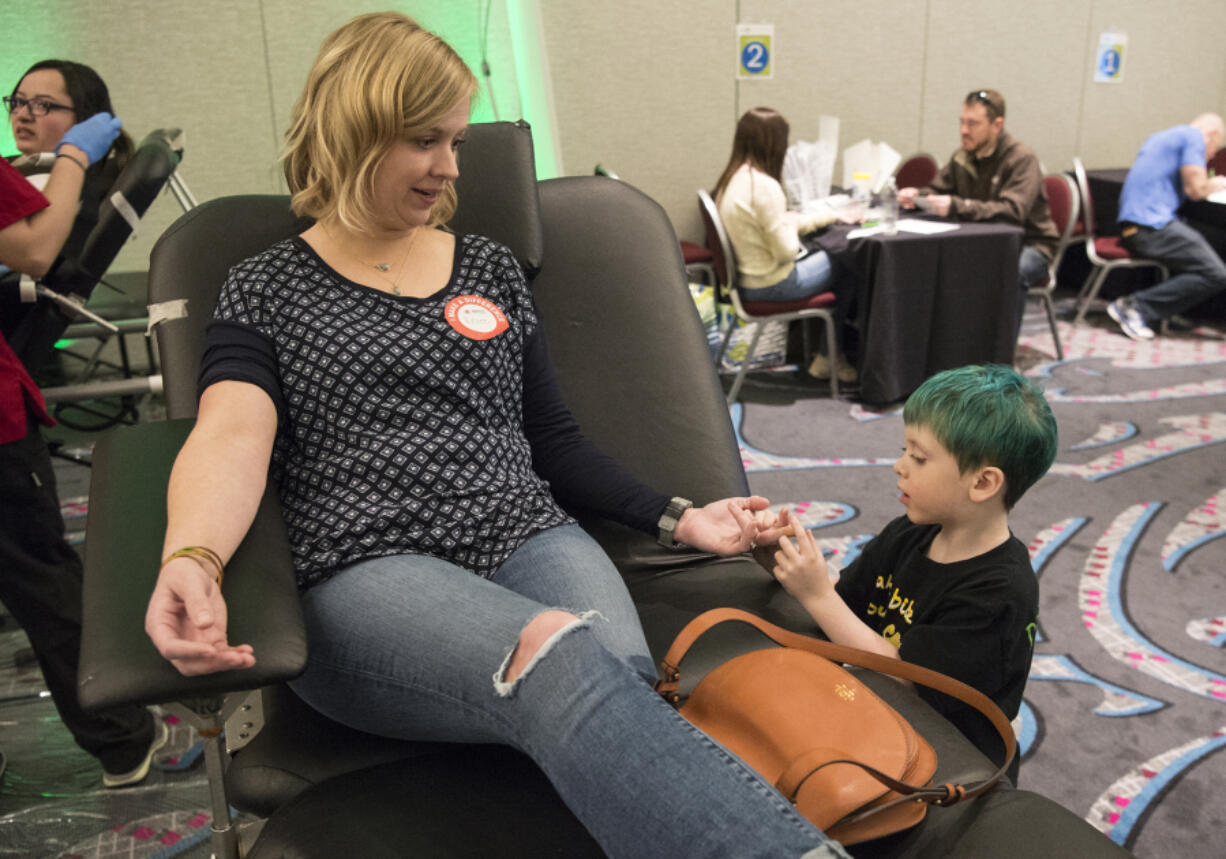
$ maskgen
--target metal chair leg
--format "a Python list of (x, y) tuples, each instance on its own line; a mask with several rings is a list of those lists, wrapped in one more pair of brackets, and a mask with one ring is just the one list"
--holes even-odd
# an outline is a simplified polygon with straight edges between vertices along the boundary
[(222, 698), (211, 698), (188, 700), (168, 705), (164, 708), (174, 713), (195, 727), (202, 740), (212, 813), (211, 838), (214, 859), (239, 859), (239, 836), (233, 822), (224, 784), (224, 777), (229, 759), (224, 743), (223, 731), (226, 720), (246, 699), (246, 694), (239, 693)]
[(756, 352), (756, 348), (764, 327), (761, 322), (756, 322), (753, 336), (747, 352), (742, 360), (740, 368), (727, 397), (727, 404), (730, 406), (735, 403), (752, 359)]
[(831, 316), (823, 317), (825, 332), (827, 358), (831, 372), (830, 383), (831, 399), (838, 399), (839, 395), (838, 364), (839, 349), (837, 343), (834, 321)]
[(726, 353), (733, 333), (736, 328), (736, 321), (734, 320), (729, 324), (722, 341), (720, 350), (715, 360), (717, 372), (722, 365), (723, 358)]
[(1097, 295), (1110, 270), (1104, 267), (1098, 267), (1082, 289), (1083, 297), (1079, 296), (1077, 313), (1074, 320), (1074, 325), (1081, 325), (1090, 305)]
[(1041, 293), (1040, 298), (1047, 316), (1048, 321), (1052, 335), (1056, 353), (1057, 360), (1064, 360), (1064, 355), (1062, 346), (1057, 328), (1052, 299), (1050, 293)]

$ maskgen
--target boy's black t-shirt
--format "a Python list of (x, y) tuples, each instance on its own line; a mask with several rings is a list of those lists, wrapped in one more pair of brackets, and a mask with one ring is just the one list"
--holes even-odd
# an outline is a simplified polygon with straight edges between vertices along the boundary
[[(1011, 720), (1017, 715), (1030, 666), (1038, 609), (1038, 586), (1026, 546), (1015, 537), (977, 557), (947, 565), (929, 560), (925, 553), (941, 526), (914, 524), (904, 515), (891, 522), (864, 548), (862, 555), (841, 574), (836, 590), (856, 615), (898, 648), (904, 660), (957, 678), (991, 698)], [(918, 693), (991, 758), (1001, 764), (1005, 754), (996, 731), (979, 712), (941, 693), (917, 685)]]

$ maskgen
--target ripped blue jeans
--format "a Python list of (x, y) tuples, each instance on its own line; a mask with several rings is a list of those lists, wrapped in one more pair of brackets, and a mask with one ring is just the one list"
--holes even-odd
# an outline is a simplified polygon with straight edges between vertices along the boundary
[[(817, 857), (846, 855), (759, 776), (687, 722), (651, 689), (656, 673), (633, 606), (619, 574), (597, 544), (574, 524), (535, 534), (518, 549), (490, 581), (427, 555), (400, 555), (361, 561), (307, 592), (303, 599), (310, 653), (307, 671), (291, 684), (297, 695), (330, 718), (368, 732), (404, 739), (507, 744), (525, 752), (540, 766), (565, 802), (611, 857)], [(525, 625), (548, 609), (566, 609), (578, 618), (551, 637), (519, 677), (507, 685), (504, 670)]]

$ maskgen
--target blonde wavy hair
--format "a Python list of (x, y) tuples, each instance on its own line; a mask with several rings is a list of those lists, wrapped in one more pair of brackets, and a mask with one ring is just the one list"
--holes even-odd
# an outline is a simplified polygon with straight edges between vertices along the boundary
[[(294, 213), (321, 219), (335, 217), (348, 229), (363, 231), (370, 226), (376, 169), (394, 143), (435, 127), (460, 101), (474, 97), (478, 87), (475, 76), (451, 46), (404, 14), (385, 12), (360, 15), (340, 27), (324, 40), (293, 113), (281, 158)], [(455, 189), (449, 183), (431, 212), (430, 225), (448, 222), (457, 205)]]

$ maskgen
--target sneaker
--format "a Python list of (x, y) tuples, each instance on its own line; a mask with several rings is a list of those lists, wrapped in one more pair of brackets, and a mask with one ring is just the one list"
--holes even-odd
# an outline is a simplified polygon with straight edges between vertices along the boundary
[(161, 718), (155, 716), (155, 735), (141, 763), (133, 769), (124, 773), (112, 773), (104, 769), (103, 776), (103, 784), (105, 788), (113, 789), (135, 785), (144, 780), (148, 774), (152, 760), (156, 752), (166, 744), (169, 738), (169, 728)]
[(825, 354), (817, 353), (813, 357), (808, 369), (808, 374), (814, 378), (819, 379), (829, 379), (831, 375), (830, 363)]
[(1121, 298), (1113, 301), (1107, 307), (1108, 314), (1120, 327), (1123, 332), (1133, 340), (1150, 340), (1154, 338), (1154, 332), (1146, 323), (1130, 299)]
[[(817, 379), (828, 380), (831, 376), (830, 362), (824, 354), (818, 353), (813, 358), (808, 369), (808, 374)], [(839, 383), (850, 384), (855, 383), (858, 377), (856, 369), (848, 363), (844, 357), (839, 356), (838, 361), (837, 376)]]

